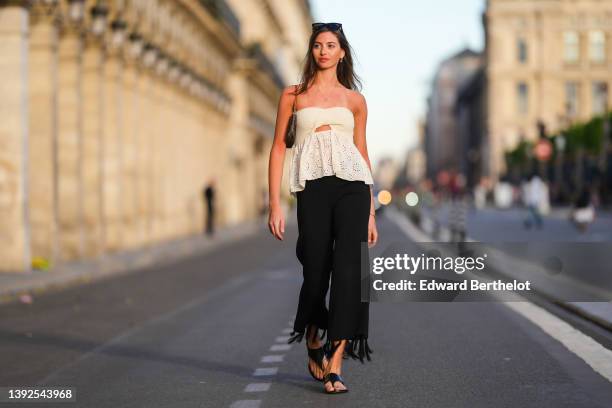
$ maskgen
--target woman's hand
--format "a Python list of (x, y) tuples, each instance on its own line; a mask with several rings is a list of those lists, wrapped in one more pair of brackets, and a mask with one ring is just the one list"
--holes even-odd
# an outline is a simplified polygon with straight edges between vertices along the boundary
[(368, 229), (368, 247), (372, 247), (377, 244), (378, 237), (378, 233), (377, 231), (375, 218), (374, 216), (370, 214), (369, 218)]
[(272, 206), (270, 207), (268, 224), (271, 234), (280, 240), (283, 240), (283, 237), (285, 225), (285, 218), (281, 206)]

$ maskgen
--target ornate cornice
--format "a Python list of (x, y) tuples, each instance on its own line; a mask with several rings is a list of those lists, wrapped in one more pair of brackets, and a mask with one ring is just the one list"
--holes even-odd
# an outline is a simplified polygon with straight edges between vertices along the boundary
[(239, 54), (241, 47), (239, 40), (240, 39), (235, 37), (234, 33), (212, 16), (209, 11), (196, 0), (174, 0), (181, 6), (197, 19), (200, 24), (221, 44), (223, 49), (229, 56), (233, 57)]

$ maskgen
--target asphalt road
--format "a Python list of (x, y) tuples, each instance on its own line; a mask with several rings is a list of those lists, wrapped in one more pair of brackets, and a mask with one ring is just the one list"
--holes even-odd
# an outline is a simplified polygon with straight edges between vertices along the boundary
[[(297, 233), (295, 224), (289, 226), (283, 243), (272, 238), (264, 227), (257, 235), (227, 244), (216, 251), (157, 268), (147, 269), (84, 286), (36, 297), (32, 305), (12, 304), (0, 306), (0, 386), (68, 386), (76, 388), (76, 403), (47, 403), (42, 406), (95, 407), (295, 407), (306, 406), (405, 407), (607, 407), (612, 399), (612, 384), (557, 340), (503, 303), (371, 303), (370, 344), (374, 350), (372, 362), (345, 361), (342, 374), (351, 392), (346, 394), (325, 396), (322, 384), (312, 380), (306, 369), (305, 343), (287, 345), (285, 340), (296, 308), (302, 273), (294, 252)], [(389, 218), (379, 217), (380, 250), (389, 242), (408, 239)]]

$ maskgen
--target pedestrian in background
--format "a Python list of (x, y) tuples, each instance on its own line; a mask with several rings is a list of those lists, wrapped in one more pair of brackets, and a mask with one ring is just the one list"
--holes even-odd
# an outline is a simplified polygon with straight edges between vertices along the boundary
[(525, 186), (524, 195), (524, 200), (527, 210), (527, 215), (524, 221), (524, 226), (529, 229), (533, 225), (540, 230), (543, 226), (542, 209), (546, 204), (545, 202), (547, 199), (547, 192), (548, 190), (540, 177), (534, 173), (531, 177), (529, 181)]
[(570, 217), (576, 227), (580, 232), (584, 233), (590, 224), (594, 221), (595, 215), (595, 210), (592, 201), (590, 188), (585, 186), (582, 190), (574, 204)]
[(453, 173), (449, 186), (451, 202), (449, 217), (450, 241), (454, 243), (465, 241), (466, 235), (466, 228), (468, 205), (468, 196), (465, 190), (465, 179), (463, 175), (459, 173)]
[[(277, 239), (283, 239), (285, 221), (280, 205), (280, 187), (286, 147), (292, 147), (290, 178), (290, 191), (297, 201), (298, 238), (296, 245), (296, 255), (303, 267), (303, 283), (299, 294), (298, 307), (289, 343), (307, 338), (308, 369), (315, 380), (322, 381), (326, 393), (343, 393), (349, 391), (341, 375), (343, 354), (358, 359), (363, 363), (365, 357), (370, 361), (368, 336), (369, 302), (361, 302), (361, 243), (375, 244), (378, 236), (375, 221), (375, 209), (372, 189), (373, 183), (365, 136), (367, 113), (366, 99), (356, 89), (360, 83), (354, 72), (350, 46), (340, 23), (314, 23), (300, 83), (284, 89), (279, 102), (274, 139), (270, 157), (269, 172), (270, 208), (269, 229)], [(291, 119), (297, 120), (293, 140), (286, 134)], [(324, 301), (329, 288), (329, 311)], [(321, 345), (325, 332), (327, 336), (326, 344)], [(318, 329), (323, 329), (323, 334), (319, 338)]]
[(213, 177), (205, 187), (203, 191), (203, 196), (206, 208), (205, 233), (210, 236), (214, 235), (214, 229), (215, 207), (215, 181)]

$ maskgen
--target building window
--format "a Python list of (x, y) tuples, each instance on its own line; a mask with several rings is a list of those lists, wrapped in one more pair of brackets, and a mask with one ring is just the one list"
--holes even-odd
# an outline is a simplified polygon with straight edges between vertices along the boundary
[(566, 110), (566, 115), (570, 118), (574, 118), (578, 116), (579, 112), (579, 84), (576, 82), (567, 82), (565, 86), (566, 100), (565, 104)]
[(517, 42), (518, 60), (521, 63), (526, 63), (527, 61), (527, 45), (524, 39), (520, 38)]
[(564, 59), (566, 62), (573, 63), (578, 62), (580, 53), (579, 50), (579, 40), (578, 33), (574, 31), (565, 31), (564, 34)]
[(526, 83), (520, 82), (517, 86), (517, 106), (519, 114), (523, 115), (527, 114), (528, 110), (528, 87)]
[(606, 56), (605, 47), (606, 49), (605, 35), (603, 31), (598, 30), (596, 31), (591, 31), (589, 34), (589, 56), (591, 61), (599, 63), (605, 62)]
[(608, 101), (608, 86), (606, 82), (599, 81), (595, 81), (592, 85), (592, 113), (595, 115), (603, 114), (607, 111)]

